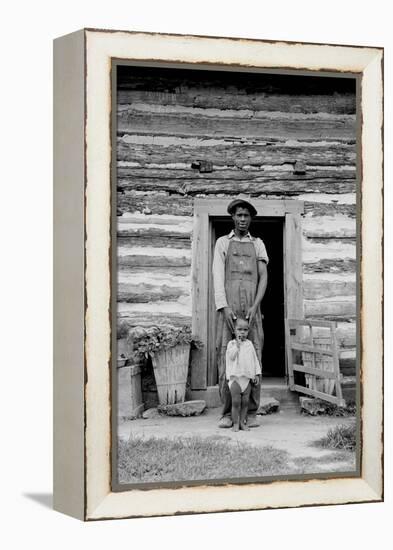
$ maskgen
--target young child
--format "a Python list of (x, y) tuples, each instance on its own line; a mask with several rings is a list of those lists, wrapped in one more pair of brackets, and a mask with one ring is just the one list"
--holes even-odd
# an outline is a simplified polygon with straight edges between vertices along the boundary
[(232, 407), (231, 414), (233, 425), (232, 429), (235, 431), (251, 429), (246, 425), (246, 420), (250, 394), (251, 390), (251, 384), (258, 384), (258, 378), (261, 374), (261, 368), (253, 345), (251, 341), (247, 339), (249, 327), (247, 320), (238, 317), (235, 324), (235, 339), (231, 340), (228, 344), (226, 352), (226, 377), (231, 394), (232, 402)]

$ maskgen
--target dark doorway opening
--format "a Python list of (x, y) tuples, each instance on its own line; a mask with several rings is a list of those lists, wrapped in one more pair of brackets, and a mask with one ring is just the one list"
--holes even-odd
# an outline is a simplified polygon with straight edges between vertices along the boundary
[[(262, 357), (263, 377), (285, 377), (285, 364), (284, 287), (284, 271), (283, 242), (284, 218), (274, 217), (258, 217), (253, 219), (250, 232), (253, 236), (261, 238), (265, 245), (269, 259), (268, 270), (268, 285), (261, 306), (261, 310), (264, 317), (263, 324), (265, 339)], [(210, 288), (210, 301), (211, 305), (209, 319), (209, 353), (208, 378), (210, 386), (217, 383), (217, 370), (215, 352), (215, 312), (213, 283), (211, 275)], [(214, 245), (218, 238), (229, 233), (233, 228), (233, 221), (228, 217), (222, 218), (211, 218), (211, 258), (213, 257)]]

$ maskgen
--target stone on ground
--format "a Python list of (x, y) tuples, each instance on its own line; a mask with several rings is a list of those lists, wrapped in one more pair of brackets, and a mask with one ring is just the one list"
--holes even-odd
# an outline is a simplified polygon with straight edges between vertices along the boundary
[(299, 400), (301, 408), (301, 412), (307, 413), (308, 414), (314, 416), (322, 414), (326, 414), (329, 409), (331, 409), (332, 405), (325, 401), (316, 398), (300, 396)]
[(149, 419), (154, 418), (161, 417), (161, 415), (157, 408), (150, 408), (145, 411), (144, 411), (142, 415), (143, 419)]
[(163, 405), (159, 405), (158, 408), (159, 412), (165, 413), (169, 416), (181, 416), (183, 417), (200, 415), (204, 411), (206, 407), (206, 402), (203, 400), (194, 400), (181, 403)]
[(278, 412), (280, 406), (280, 402), (276, 399), (272, 397), (261, 397), (260, 401), (260, 405), (257, 412), (258, 415), (265, 415), (270, 414), (276, 412)]

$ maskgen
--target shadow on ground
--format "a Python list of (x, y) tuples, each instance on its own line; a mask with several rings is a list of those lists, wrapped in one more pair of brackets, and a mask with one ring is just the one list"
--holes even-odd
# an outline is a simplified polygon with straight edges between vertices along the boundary
[(34, 501), (41, 505), (41, 506), (52, 509), (53, 507), (53, 494), (49, 493), (24, 493), (23, 495), (24, 497)]

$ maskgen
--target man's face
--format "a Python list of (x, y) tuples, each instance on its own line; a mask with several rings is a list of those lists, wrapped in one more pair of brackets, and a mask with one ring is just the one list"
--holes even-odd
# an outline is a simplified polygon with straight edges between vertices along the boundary
[(235, 212), (232, 216), (233, 222), (234, 220), (235, 230), (237, 229), (240, 233), (244, 233), (248, 232), (251, 221), (251, 217), (250, 213), (248, 209), (240, 206), (238, 206), (235, 211)]

